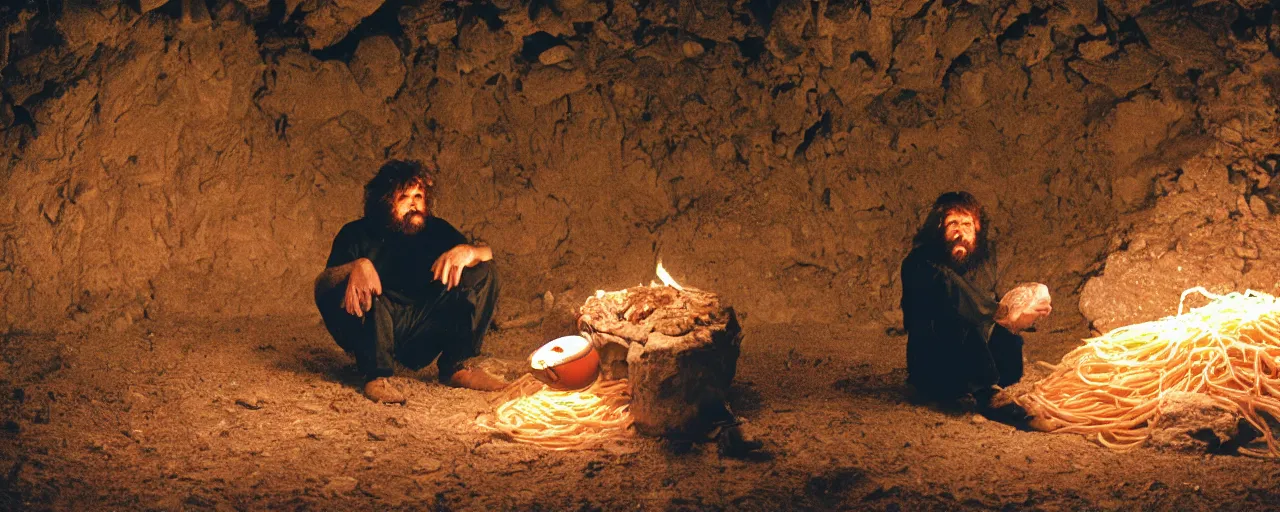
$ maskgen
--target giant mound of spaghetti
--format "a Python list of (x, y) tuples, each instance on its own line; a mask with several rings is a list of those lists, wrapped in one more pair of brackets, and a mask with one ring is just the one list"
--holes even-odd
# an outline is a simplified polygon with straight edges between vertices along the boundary
[(517, 442), (532, 444), (555, 450), (583, 449), (596, 446), (603, 442), (630, 436), (632, 419), (628, 409), (630, 398), (627, 380), (598, 380), (587, 388), (579, 391), (554, 391), (526, 374), (501, 395), (494, 413), (481, 416), (476, 422), (480, 427)]
[[(1254, 447), (1242, 447), (1239, 453), (1261, 457), (1280, 457), (1280, 452), (1270, 426), (1280, 420), (1280, 302), (1271, 295), (1254, 291), (1216, 295), (1199, 286), (1183, 292), (1177, 315), (1154, 321), (1122, 327), (1086, 340), (1086, 344), (1067, 354), (1051, 374), (1033, 386), (1033, 390), (1016, 400), (1035, 417), (1031, 425), (1040, 430), (1083, 434), (1108, 447), (1123, 450), (1144, 444), (1162, 413), (1162, 398), (1169, 392), (1178, 391), (1202, 394), (1246, 419), (1261, 435)], [(1183, 313), (1186, 297), (1195, 292), (1209, 299), (1209, 304)]]

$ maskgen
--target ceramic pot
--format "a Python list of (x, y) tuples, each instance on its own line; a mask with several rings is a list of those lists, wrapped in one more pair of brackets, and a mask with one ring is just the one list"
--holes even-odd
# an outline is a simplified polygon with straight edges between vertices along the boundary
[(555, 390), (571, 390), (585, 388), (595, 381), (599, 373), (599, 356), (588, 339), (578, 335), (569, 335), (552, 340), (535, 351), (530, 357), (530, 368), (533, 376)]

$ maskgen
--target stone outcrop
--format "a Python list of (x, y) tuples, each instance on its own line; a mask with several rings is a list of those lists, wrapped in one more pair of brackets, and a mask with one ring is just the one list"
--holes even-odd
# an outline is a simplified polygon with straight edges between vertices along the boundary
[(377, 10), (386, 0), (303, 0), (291, 11), (301, 14), (301, 23), (311, 49), (320, 49), (329, 47), (337, 43), (342, 39), (363, 20)]
[(1174, 391), (1167, 393), (1161, 400), (1161, 415), (1151, 426), (1151, 433), (1148, 444), (1159, 449), (1197, 453), (1220, 453), (1244, 446), (1258, 436), (1258, 432), (1239, 414), (1229, 407), (1204, 394)]
[[(1211, 137), (1194, 137), (1166, 142), (1160, 156), (1139, 158), (1131, 167), (1137, 172), (1114, 182), (1122, 210), (1142, 207), (1124, 216), (1100, 275), (1088, 280), (1080, 294), (1080, 309), (1096, 331), (1103, 332), (1123, 325), (1147, 321), (1176, 313), (1181, 291), (1199, 285), (1218, 293), (1250, 289), (1280, 295), (1280, 254), (1276, 247), (1280, 232), (1272, 213), (1278, 204), (1272, 179), (1280, 149), (1280, 134), (1276, 132), (1277, 101), (1251, 86), (1257, 78), (1237, 71), (1223, 79), (1224, 94), (1198, 104), (1198, 116)], [(1150, 125), (1159, 115), (1144, 115), (1139, 125)]]
[(706, 418), (726, 419), (729, 389), (735, 374), (742, 341), (742, 331), (733, 308), (722, 306), (716, 293), (690, 289), (679, 290), (668, 286), (638, 286), (615, 292), (599, 292), (582, 305), (578, 325), (591, 340), (599, 355), (602, 377), (606, 379), (628, 379), (631, 396), (629, 410), (638, 431), (649, 435), (684, 434), (709, 429)]

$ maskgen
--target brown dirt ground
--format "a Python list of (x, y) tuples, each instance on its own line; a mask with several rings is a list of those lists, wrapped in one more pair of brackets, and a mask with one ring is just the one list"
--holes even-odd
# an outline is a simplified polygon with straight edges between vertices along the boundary
[[(140, 324), (120, 334), (8, 335), (0, 343), (7, 379), (0, 382), (5, 423), (0, 435), (0, 508), (15, 510), (160, 510), (329, 509), (352, 510), (779, 510), (814, 509), (923, 510), (1131, 510), (1135, 509), (1236, 510), (1280, 509), (1280, 492), (1273, 487), (1280, 465), (1241, 457), (1138, 451), (1117, 454), (1077, 436), (1021, 431), (968, 414), (911, 403), (903, 385), (904, 339), (875, 328), (844, 325), (748, 325), (732, 402), (750, 432), (766, 442), (767, 455), (748, 460), (721, 458), (712, 442), (686, 449), (657, 439), (639, 439), (581, 452), (552, 452), (495, 439), (474, 427), (474, 418), (490, 409), (487, 394), (439, 386), (431, 369), (397, 377), (411, 400), (406, 407), (374, 405), (359, 394), (353, 365), (319, 325), (306, 321), (268, 318), (224, 323)], [(485, 347), (496, 357), (519, 359), (541, 342), (544, 333), (528, 330), (497, 331)], [(1055, 361), (1077, 343), (1082, 332), (1029, 333), (1027, 357)]]

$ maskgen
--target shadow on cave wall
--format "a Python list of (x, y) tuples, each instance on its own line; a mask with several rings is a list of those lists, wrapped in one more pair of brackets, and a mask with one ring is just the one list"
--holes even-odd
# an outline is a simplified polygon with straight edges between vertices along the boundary
[(679, 280), (721, 293), (752, 321), (896, 322), (897, 266), (923, 210), (939, 192), (964, 187), (986, 202), (997, 224), (1010, 280), (1044, 280), (1060, 298), (1057, 325), (1080, 323), (1074, 304), (1099, 329), (1169, 306), (1163, 293), (1192, 281), (1273, 290), (1279, 281), (1268, 218), (1277, 203), (1277, 20), (1267, 2), (1153, 3), (1141, 0), (999, 2), (782, 0), (598, 2), (579, 0), (432, 2), (405, 0), (176, 0), (27, 2), (0, 7), (2, 39), (0, 206), (0, 329), (37, 330), (127, 325), (146, 317), (312, 316), (308, 289), (339, 226), (359, 214), (360, 186), (386, 158), (420, 158), (441, 166), (441, 216), (495, 247), (507, 279), (502, 318), (545, 309), (544, 292), (559, 298), (550, 314), (562, 320), (587, 293), (648, 280), (659, 251)]

